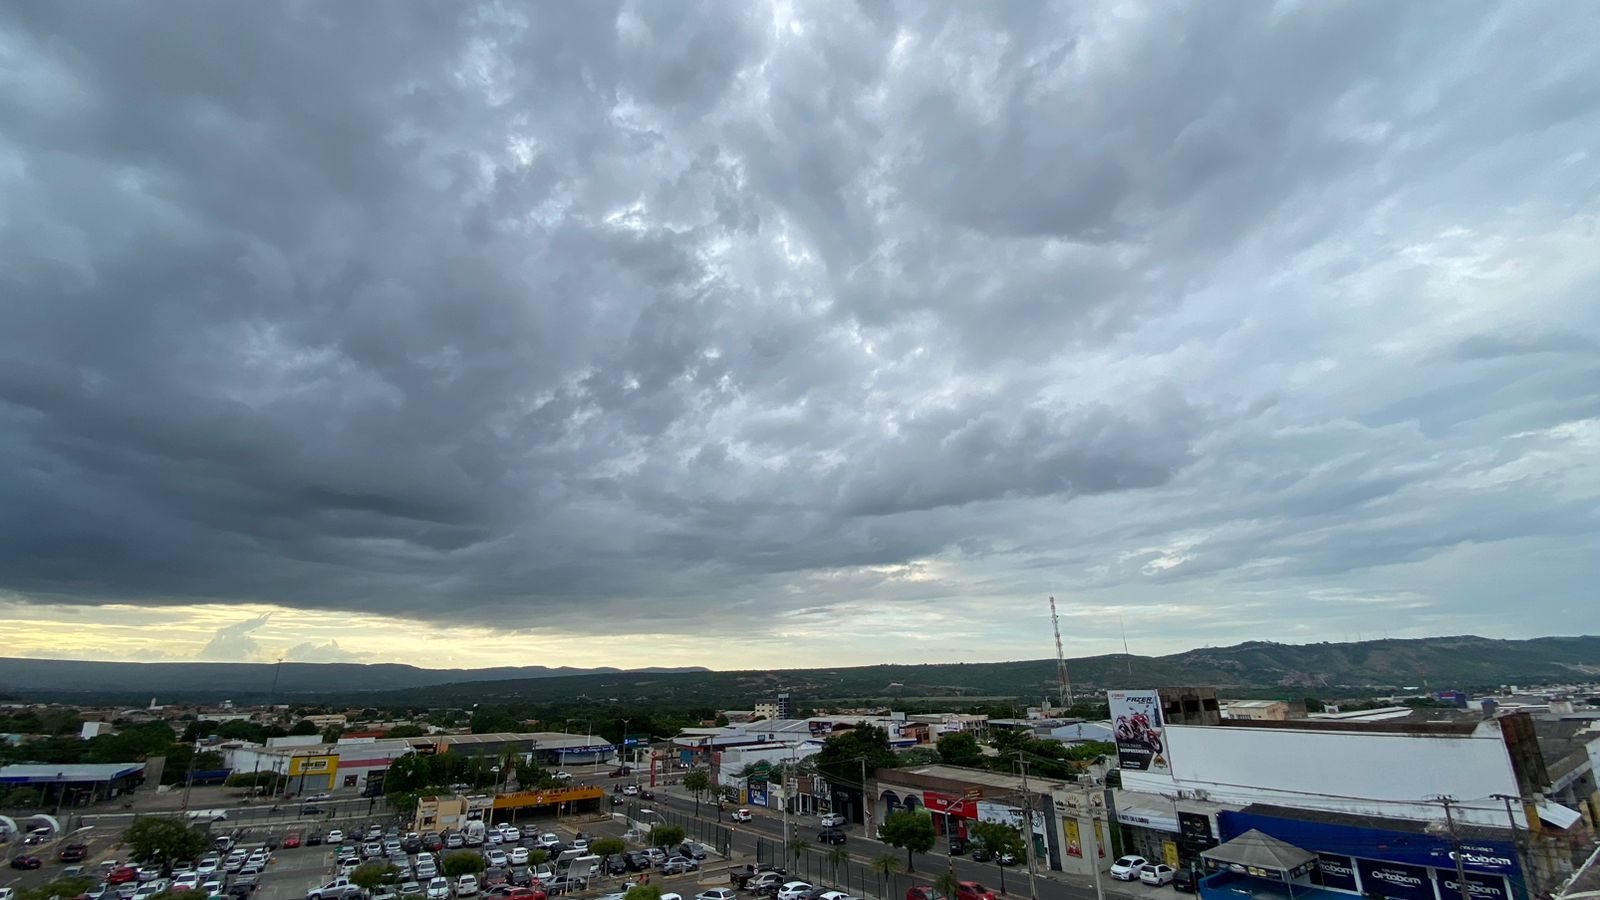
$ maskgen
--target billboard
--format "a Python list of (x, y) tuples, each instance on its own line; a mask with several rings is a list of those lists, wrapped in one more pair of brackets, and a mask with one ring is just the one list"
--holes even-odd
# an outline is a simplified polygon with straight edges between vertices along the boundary
[(336, 770), (339, 757), (335, 755), (318, 755), (316, 756), (300, 756), (292, 757), (290, 761), (289, 773), (291, 777), (299, 776), (330, 775)]
[(1358, 859), (1358, 870), (1361, 882), (1365, 891), (1370, 894), (1378, 894), (1396, 900), (1435, 900), (1433, 881), (1427, 868), (1389, 862)]
[(1161, 702), (1156, 690), (1108, 691), (1108, 699), (1118, 754), (1118, 767), (1125, 770), (1171, 773), (1164, 740), (1164, 725), (1161, 713)]

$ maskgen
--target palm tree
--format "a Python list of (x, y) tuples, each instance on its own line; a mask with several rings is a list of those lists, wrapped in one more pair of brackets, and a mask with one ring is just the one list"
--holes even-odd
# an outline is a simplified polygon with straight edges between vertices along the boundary
[(839, 882), (839, 868), (850, 859), (850, 855), (847, 849), (843, 846), (836, 846), (831, 847), (827, 854), (828, 861), (832, 864), (833, 870), (833, 879), (835, 883)]
[(936, 893), (946, 898), (955, 898), (958, 894), (960, 886), (960, 879), (951, 868), (933, 879), (933, 886)]
[(891, 876), (901, 871), (901, 865), (897, 857), (888, 853), (874, 857), (869, 863), (869, 867), (879, 878), (879, 893), (883, 894), (883, 882)]
[(812, 849), (813, 845), (804, 839), (798, 838), (790, 842), (790, 851), (797, 869), (801, 858), (806, 852)]

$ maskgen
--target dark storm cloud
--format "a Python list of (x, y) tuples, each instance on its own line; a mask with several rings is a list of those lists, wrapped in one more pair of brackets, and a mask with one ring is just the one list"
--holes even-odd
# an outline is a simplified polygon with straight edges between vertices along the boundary
[[(1179, 593), (1222, 579), (1287, 598), (1349, 574), (1430, 559), (1465, 542), (1594, 541), (1593, 487), (1564, 462), (1589, 452), (1596, 415), (1594, 226), (1595, 24), (1561, 5), (995, 6), (570, 3), (467, 7), (370, 4), (23, 4), (0, 10), (0, 533), (0, 587), (44, 603), (252, 602), (523, 625), (549, 612), (627, 610), (617, 627), (687, 627), (713, 607), (726, 622), (922, 589), (836, 576), (841, 570), (948, 562), (936, 591), (1004, 600), (1072, 584), (1116, 602), (1142, 585)], [(348, 658), (331, 640), (291, 650), (304, 658)]]

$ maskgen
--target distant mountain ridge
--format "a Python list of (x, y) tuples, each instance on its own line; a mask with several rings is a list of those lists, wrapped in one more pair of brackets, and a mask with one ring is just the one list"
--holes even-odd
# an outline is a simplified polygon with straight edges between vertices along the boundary
[[(275, 690), (280, 696), (402, 690), (436, 685), (621, 673), (625, 670), (610, 667), (588, 668), (531, 666), (508, 666), (477, 669), (427, 669), (405, 664), (313, 663), (275, 663), (169, 662), (140, 663), (49, 659), (0, 658), (0, 693), (20, 695), (116, 694), (183, 695), (240, 695), (238, 700), (257, 700)], [(705, 671), (695, 667), (635, 669), (631, 671), (651, 674)]]
[[(608, 701), (739, 707), (786, 689), (801, 701), (972, 701), (998, 698), (1037, 701), (1058, 692), (1054, 658), (1013, 662), (901, 664), (808, 669), (717, 671), (700, 668), (581, 669), (534, 666), (475, 669), (425, 669), (403, 664), (283, 663), (275, 696), (302, 701), (314, 697), (365, 704), (463, 705), (478, 702)], [(1410, 687), (1480, 689), (1502, 685), (1600, 680), (1600, 636), (1547, 637), (1523, 640), (1499, 640), (1468, 635), (1339, 643), (1291, 644), (1256, 641), (1153, 657), (1113, 654), (1068, 660), (1073, 689), (1083, 695), (1118, 688), (1206, 685), (1240, 696), (1362, 696)], [(273, 663), (126, 663), (0, 658), (0, 694), (55, 699), (101, 696), (262, 701), (272, 689)]]

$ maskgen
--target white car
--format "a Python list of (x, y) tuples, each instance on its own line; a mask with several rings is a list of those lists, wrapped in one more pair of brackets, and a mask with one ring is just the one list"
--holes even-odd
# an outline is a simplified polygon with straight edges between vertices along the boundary
[(548, 848), (561, 845), (561, 841), (559, 835), (552, 833), (545, 833), (540, 836), (537, 841), (537, 845), (542, 848)]
[(195, 871), (201, 875), (211, 875), (215, 873), (219, 867), (220, 861), (217, 856), (209, 855), (201, 858), (197, 863)]
[(222, 896), (224, 892), (224, 885), (222, 881), (212, 880), (201, 883), (199, 890), (209, 898), (217, 898)]
[(813, 889), (812, 884), (801, 881), (790, 881), (781, 886), (777, 895), (778, 900), (799, 900)]
[(505, 842), (515, 842), (521, 840), (521, 834), (520, 829), (511, 824), (507, 823), (499, 826), (499, 830), (502, 838)]
[(427, 880), (432, 879), (438, 876), (438, 870), (436, 865), (431, 861), (418, 862), (415, 867), (414, 876), (419, 880)]
[(505, 867), (507, 864), (507, 856), (502, 850), (497, 847), (486, 850), (483, 855), (488, 865), (492, 867)]
[(458, 877), (455, 889), (456, 896), (460, 897), (475, 896), (478, 892), (479, 888), (478, 881), (475, 875), (469, 874), (464, 874)]
[(147, 900), (167, 891), (168, 886), (166, 881), (159, 879), (141, 885), (133, 895), (136, 900)]
[(570, 849), (582, 853), (586, 853), (589, 849), (589, 841), (584, 838), (575, 838), (572, 843)]
[(0, 900), (14, 900), (15, 894), (15, 889), (8, 887), (0, 887)]
[(834, 891), (828, 891), (818, 895), (818, 900), (857, 900), (859, 899), (842, 891), (832, 890)]
[(1141, 869), (1149, 863), (1143, 856), (1133, 855), (1127, 855), (1116, 860), (1109, 869), (1111, 876), (1116, 879), (1123, 881), (1131, 881), (1138, 877)]
[(732, 820), (738, 822), (752, 822), (752, 817), (751, 809), (746, 808), (739, 808), (732, 813)]
[(170, 888), (175, 891), (182, 890), (195, 890), (198, 886), (200, 882), (199, 874), (192, 872), (184, 872), (175, 874)]
[(428, 881), (425, 891), (427, 900), (449, 900), (451, 894), (449, 882), (441, 877), (436, 877)]
[(843, 815), (835, 813), (821, 815), (820, 823), (823, 828), (831, 828), (845, 825), (845, 819)]
[(1174, 869), (1164, 864), (1148, 864), (1140, 870), (1139, 877), (1142, 883), (1158, 886), (1169, 884), (1174, 878)]
[(330, 830), (326, 837), (326, 843), (331, 844), (337, 844), (342, 842), (345, 838), (344, 832), (340, 829), (336, 828)]
[(628, 796), (637, 796), (639, 793), (639, 787), (636, 785), (629, 784), (631, 785), (625, 785), (622, 790), (623, 795)]
[(514, 866), (525, 865), (529, 862), (530, 852), (528, 848), (520, 846), (512, 848), (508, 856), (510, 864)]
[(737, 900), (737, 896), (734, 891), (728, 889), (718, 888), (704, 891), (696, 895), (694, 900)]

